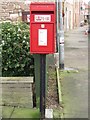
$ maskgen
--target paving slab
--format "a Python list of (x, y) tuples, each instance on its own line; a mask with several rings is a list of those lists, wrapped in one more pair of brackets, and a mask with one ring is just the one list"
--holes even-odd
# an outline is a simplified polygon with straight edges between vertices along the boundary
[(61, 81), (62, 85), (62, 89), (64, 110), (64, 118), (88, 118), (88, 35), (85, 35), (85, 30), (87, 27), (88, 26), (84, 26), (73, 30), (66, 33), (65, 40), (65, 67), (68, 68), (73, 68), (78, 71), (74, 73), (71, 71), (73, 70), (69, 71), (67, 69), (67, 74), (63, 76), (62, 80)]
[(16, 84), (12, 83), (7, 83), (9, 84), (2, 84), (2, 103), (6, 105), (7, 107), (7, 105), (11, 106), (15, 106), (24, 107), (33, 108), (33, 99), (32, 88), (32, 84), (24, 83), (14, 83)]
[(11, 117), (12, 118), (40, 118), (39, 111), (39, 109), (34, 109), (20, 108), (15, 108), (15, 109)]
[(2, 113), (3, 118), (39, 118), (39, 109), (34, 109), (24, 108), (12, 107), (8, 106), (10, 107), (5, 106), (3, 108), (2, 106), (2, 111), (3, 115)]
[(2, 106), (2, 117), (5, 118), (10, 118), (11, 115), (13, 111), (14, 107), (12, 107)]

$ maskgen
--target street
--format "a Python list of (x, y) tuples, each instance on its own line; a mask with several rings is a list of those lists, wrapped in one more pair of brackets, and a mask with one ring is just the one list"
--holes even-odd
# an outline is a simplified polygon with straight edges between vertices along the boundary
[(70, 70), (67, 76), (64, 76), (63, 80), (61, 81), (62, 85), (62, 92), (63, 96), (62, 96), (64, 107), (64, 118), (88, 118), (88, 35), (85, 35), (85, 31), (87, 27), (88, 26), (84, 26), (84, 27), (77, 28), (73, 30), (66, 33), (65, 34), (65, 52), (64, 57), (65, 55), (64, 62), (66, 71)]

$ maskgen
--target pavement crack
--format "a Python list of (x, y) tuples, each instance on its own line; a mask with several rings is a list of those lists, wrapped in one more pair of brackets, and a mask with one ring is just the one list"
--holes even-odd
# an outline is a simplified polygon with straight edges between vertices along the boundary
[(9, 118), (9, 120), (11, 120), (11, 118), (15, 110), (15, 106), (14, 106)]

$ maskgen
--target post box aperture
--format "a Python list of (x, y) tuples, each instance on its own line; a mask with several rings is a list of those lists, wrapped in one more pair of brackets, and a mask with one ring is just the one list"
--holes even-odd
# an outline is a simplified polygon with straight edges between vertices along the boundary
[(55, 4), (53, 3), (31, 3), (30, 6), (30, 53), (45, 54), (54, 53), (55, 51)]

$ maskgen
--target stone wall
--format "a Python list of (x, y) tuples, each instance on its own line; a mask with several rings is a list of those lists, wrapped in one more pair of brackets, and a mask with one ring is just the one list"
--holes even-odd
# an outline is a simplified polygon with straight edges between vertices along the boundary
[(1, 94), (2, 100), (2, 107), (3, 105), (5, 106), (20, 107), (33, 108), (33, 77), (0, 77), (0, 78), (2, 85), (2, 96)]
[(22, 15), (22, 11), (29, 11), (29, 4), (25, 4), (25, 2), (14, 2), (16, 1), (12, 2), (7, 2), (9, 1), (5, 2), (1, 2), (0, 16), (0, 21), (16, 21), (21, 19)]
[(44, 2), (42, 1), (47, 2), (55, 2), (55, 0), (5, 0), (7, 1), (1, 0), (0, 3), (0, 21), (17, 21), (22, 19), (22, 12), (24, 11), (28, 11), (29, 13), (29, 8), (30, 2)]

